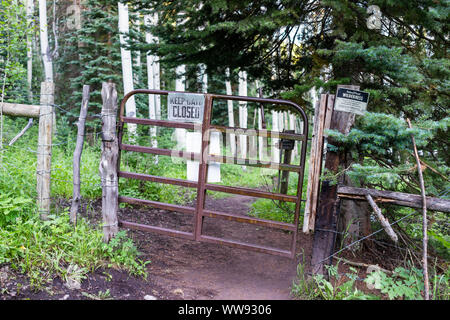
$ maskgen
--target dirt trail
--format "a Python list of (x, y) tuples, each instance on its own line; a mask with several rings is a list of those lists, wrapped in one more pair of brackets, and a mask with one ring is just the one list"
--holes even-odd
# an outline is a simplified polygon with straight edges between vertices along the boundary
[[(295, 278), (297, 265), (300, 259), (300, 253), (304, 253), (307, 262), (311, 253), (311, 237), (300, 233), (297, 246), (299, 254), (295, 260), (281, 257), (213, 244), (180, 239), (148, 232), (134, 231), (129, 230), (128, 235), (133, 238), (142, 255), (141, 259), (152, 261), (148, 265), (148, 280), (131, 276), (125, 271), (110, 269), (99, 269), (90, 274), (81, 284), (81, 288), (74, 290), (67, 287), (63, 280), (57, 277), (41, 291), (36, 292), (32, 290), (26, 277), (6, 266), (0, 265), (0, 286), (4, 289), (0, 293), (0, 300), (20, 300), (24, 299), (41, 300), (62, 300), (99, 299), (100, 293), (108, 293), (107, 299), (124, 300), (140, 300), (144, 299), (173, 300), (179, 299), (194, 300), (286, 300), (291, 299), (290, 292), (292, 282)], [(205, 234), (285, 249), (289, 247), (289, 235), (282, 231), (248, 224), (205, 218), (204, 229)], [(186, 231), (192, 231), (192, 216), (146, 207), (128, 207), (120, 210), (120, 219)], [(222, 199), (206, 198), (206, 208), (214, 210), (246, 215), (254, 198), (242, 196), (235, 196)], [(87, 215), (87, 210), (82, 211), (93, 223), (101, 223), (101, 200), (89, 205), (91, 209)], [(71, 206), (65, 200), (57, 205), (62, 208)]]
[[(145, 254), (143, 258), (151, 260), (149, 267), (149, 275), (152, 281), (158, 286), (166, 289), (180, 299), (227, 299), (250, 300), (285, 300), (290, 299), (290, 289), (296, 274), (296, 268), (300, 258), (299, 254), (295, 260), (287, 258), (218, 245), (174, 238), (157, 234), (131, 230), (130, 234), (138, 244), (139, 250)], [(240, 240), (287, 249), (289, 245), (289, 235), (282, 231), (252, 225), (213, 219), (205, 218), (204, 233), (232, 239)], [(192, 216), (147, 208), (128, 208), (121, 210), (121, 217), (128, 220), (186, 231), (192, 231)], [(239, 214), (247, 214), (253, 198), (242, 196), (235, 196), (222, 199), (207, 198), (206, 208)], [(298, 253), (304, 252), (307, 260), (310, 254), (311, 238), (300, 233), (298, 243)]]

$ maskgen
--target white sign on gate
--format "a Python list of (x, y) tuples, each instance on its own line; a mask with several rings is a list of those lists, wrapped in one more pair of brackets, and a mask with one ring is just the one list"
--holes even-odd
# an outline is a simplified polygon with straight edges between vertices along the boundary
[(202, 94), (185, 93), (175, 92), (170, 92), (168, 95), (168, 120), (172, 121), (193, 122), (198, 123), (202, 123), (203, 119), (205, 100), (205, 96)]

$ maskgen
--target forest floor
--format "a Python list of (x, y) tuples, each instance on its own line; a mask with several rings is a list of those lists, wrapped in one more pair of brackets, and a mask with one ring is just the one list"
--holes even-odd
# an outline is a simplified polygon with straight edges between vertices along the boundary
[[(296, 258), (292, 259), (214, 244), (186, 240), (148, 232), (130, 230), (128, 234), (134, 241), (141, 254), (140, 259), (151, 262), (147, 266), (148, 276), (147, 280), (129, 275), (124, 271), (109, 269), (99, 269), (89, 275), (81, 284), (81, 289), (69, 289), (61, 279), (57, 278), (42, 291), (36, 292), (31, 290), (24, 275), (13, 273), (7, 266), (0, 270), (0, 275), (7, 274), (8, 281), (4, 286), (8, 293), (0, 293), (0, 299), (63, 300), (94, 299), (135, 300), (180, 300), (184, 299), (189, 300), (284, 300), (293, 299), (290, 293), (292, 284), (296, 277), (298, 262), (310, 260), (312, 245), (312, 236), (299, 232)], [(254, 225), (209, 218), (205, 218), (204, 234), (216, 236), (285, 249), (289, 248), (290, 235), (283, 231)], [(184, 231), (191, 231), (193, 227), (193, 216), (146, 207), (133, 206), (120, 209), (120, 219)], [(207, 209), (246, 215), (254, 198), (243, 196), (234, 196), (220, 199), (207, 197), (206, 204)], [(101, 223), (101, 200), (90, 204), (93, 208), (87, 216), (93, 223)], [(61, 201), (62, 206), (69, 205)]]

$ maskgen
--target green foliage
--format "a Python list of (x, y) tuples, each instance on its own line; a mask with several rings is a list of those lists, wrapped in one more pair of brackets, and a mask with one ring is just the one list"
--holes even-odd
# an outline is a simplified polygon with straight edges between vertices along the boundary
[[(409, 270), (402, 267), (397, 267), (394, 271), (393, 275), (389, 276), (385, 272), (378, 270), (371, 272), (364, 281), (375, 288), (380, 290), (380, 292), (387, 295), (389, 299), (423, 300), (422, 294), (424, 289), (423, 278), (423, 271), (412, 266)], [(431, 275), (430, 280), (432, 290), (430, 298), (438, 300), (443, 299), (447, 300), (450, 299), (449, 280), (448, 269), (447, 273), (439, 275), (435, 273)]]
[(382, 293), (387, 294), (389, 299), (404, 298), (410, 300), (422, 300), (421, 292), (423, 289), (423, 283), (420, 270), (413, 268), (411, 270), (407, 270), (401, 267), (395, 268), (395, 273), (398, 278), (397, 279), (387, 276), (387, 274), (379, 270), (370, 273), (365, 280), (366, 283), (373, 285), (375, 289), (380, 289)]
[(5, 100), (11, 100), (8, 96), (14, 97), (14, 94), (20, 93), (26, 87), (26, 70), (24, 66), (26, 63), (26, 39), (31, 30), (31, 26), (27, 26), (27, 21), (25, 15), (25, 8), (23, 2), (11, 0), (2, 0), (0, 4), (0, 76), (0, 86), (3, 96), (7, 96)]
[(314, 275), (310, 278), (306, 277), (303, 265), (299, 264), (297, 271), (297, 278), (292, 287), (292, 294), (298, 298), (313, 300), (317, 299), (324, 300), (379, 300), (379, 297), (370, 294), (366, 294), (356, 288), (355, 283), (357, 279), (357, 270), (353, 268), (350, 268), (351, 272), (344, 275), (339, 275), (337, 266), (327, 266), (327, 269), (330, 279), (334, 279), (329, 281), (321, 274)]
[(18, 217), (22, 215), (22, 213), (30, 210), (32, 200), (28, 198), (22, 197), (15, 197), (14, 195), (6, 193), (0, 193), (0, 227), (3, 227), (12, 222)]
[(76, 229), (70, 224), (68, 212), (63, 212), (60, 216), (50, 215), (49, 220), (43, 221), (35, 215), (19, 218), (12, 224), (0, 229), (0, 264), (8, 263), (15, 269), (28, 275), (32, 287), (38, 289), (57, 276), (63, 279), (75, 276), (80, 280), (86, 277), (87, 273), (102, 267), (114, 267), (124, 269), (135, 275), (146, 276), (145, 264), (138, 259), (138, 252), (130, 240), (125, 238), (124, 232), (120, 234), (118, 240), (113, 240), (109, 245), (102, 242), (103, 235), (100, 228), (93, 228), (85, 219), (79, 219)]

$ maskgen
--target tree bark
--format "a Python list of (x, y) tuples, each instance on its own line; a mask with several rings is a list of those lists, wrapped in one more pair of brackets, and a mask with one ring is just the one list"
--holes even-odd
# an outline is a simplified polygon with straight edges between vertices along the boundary
[[(33, 57), (32, 36), (28, 32), (27, 37), (27, 77), (28, 91), (29, 101), (31, 104), (33, 98), (32, 91), (32, 55)], [(34, 5), (33, 0), (27, 0), (26, 3), (26, 13), (27, 25), (32, 27), (33, 23), (33, 17)]]

